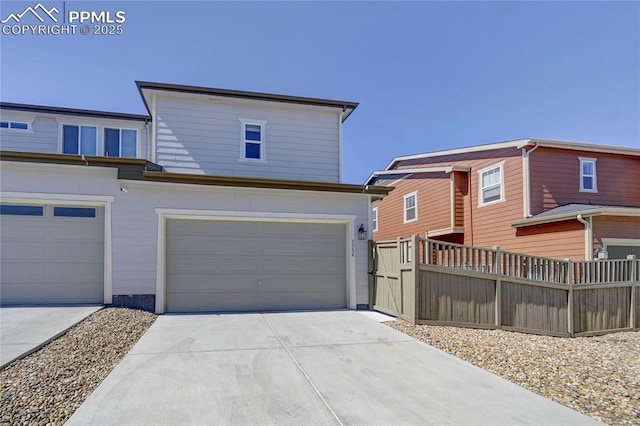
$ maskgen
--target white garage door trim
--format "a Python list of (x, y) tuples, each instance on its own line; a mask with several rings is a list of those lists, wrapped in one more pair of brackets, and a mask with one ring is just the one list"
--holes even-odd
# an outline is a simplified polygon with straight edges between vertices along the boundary
[(157, 277), (156, 286), (156, 313), (165, 313), (166, 305), (166, 281), (165, 276), (166, 242), (166, 219), (203, 220), (243, 221), (288, 222), (336, 224), (342, 224), (346, 225), (345, 240), (346, 254), (351, 253), (351, 256), (347, 255), (346, 264), (347, 306), (351, 309), (356, 309), (356, 284), (355, 261), (355, 240), (354, 235), (356, 215), (322, 214), (292, 213), (258, 212), (206, 210), (177, 209), (171, 209), (155, 208), (158, 219)]
[(113, 296), (112, 289), (112, 255), (111, 232), (111, 204), (115, 198), (114, 196), (95, 196), (68, 194), (48, 193), (7, 192), (0, 192), (0, 197), (3, 202), (12, 203), (55, 205), (64, 205), (83, 206), (100, 207), (104, 209), (104, 290), (103, 304), (111, 304)]

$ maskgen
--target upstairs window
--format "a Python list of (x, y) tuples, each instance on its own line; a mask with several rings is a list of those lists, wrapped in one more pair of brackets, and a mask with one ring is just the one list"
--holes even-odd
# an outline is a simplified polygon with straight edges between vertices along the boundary
[(417, 192), (415, 192), (404, 196), (404, 223), (412, 222), (417, 220)]
[(266, 161), (265, 154), (265, 129), (266, 121), (254, 120), (248, 120), (240, 119), (242, 133), (241, 160), (245, 160)]
[(490, 167), (479, 171), (480, 177), (479, 193), (480, 205), (485, 205), (504, 201), (504, 185), (503, 164), (498, 164), (500, 165)]
[(378, 230), (378, 209), (377, 207), (372, 209), (372, 228), (374, 232)]
[(580, 158), (580, 192), (597, 192), (596, 167), (596, 159), (588, 158)]
[(97, 155), (97, 128), (92, 126), (63, 125), (62, 144), (62, 152), (66, 154)]
[(15, 130), (28, 131), (29, 129), (29, 123), (27, 122), (13, 121), (0, 121), (0, 129), (8, 129)]
[(120, 157), (137, 158), (137, 131), (128, 129), (106, 128), (104, 130), (104, 155), (111, 157)]

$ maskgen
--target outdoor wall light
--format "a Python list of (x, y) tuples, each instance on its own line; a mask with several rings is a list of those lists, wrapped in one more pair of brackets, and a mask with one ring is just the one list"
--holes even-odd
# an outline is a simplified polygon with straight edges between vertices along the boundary
[(368, 233), (365, 227), (364, 228), (364, 224), (361, 224), (358, 230), (358, 239), (361, 240), (367, 240), (368, 238)]

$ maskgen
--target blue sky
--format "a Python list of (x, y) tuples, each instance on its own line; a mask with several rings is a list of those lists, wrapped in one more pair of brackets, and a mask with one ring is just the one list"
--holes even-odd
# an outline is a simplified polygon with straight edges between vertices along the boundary
[[(640, 2), (172, 2), (84, 2), (66, 1), (66, 9), (126, 11), (122, 36), (64, 36), (0, 35), (0, 97), (3, 101), (138, 113), (146, 113), (133, 81), (143, 80), (356, 101), (361, 104), (344, 125), (344, 182), (360, 183), (374, 170), (384, 168), (393, 156), (530, 137), (635, 147), (640, 147)], [(35, 3), (1, 1), (1, 18)], [(44, 5), (61, 7), (63, 3), (42, 1)]]

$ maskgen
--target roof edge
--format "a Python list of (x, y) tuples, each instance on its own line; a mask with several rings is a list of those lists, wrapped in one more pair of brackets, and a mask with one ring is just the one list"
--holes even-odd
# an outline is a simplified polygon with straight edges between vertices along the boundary
[(398, 162), (426, 158), (485, 151), (514, 147), (519, 149), (536, 145), (546, 147), (562, 149), (609, 153), (636, 156), (640, 156), (640, 149), (607, 145), (601, 145), (578, 142), (569, 142), (530, 138), (487, 144), (471, 146), (431, 152), (402, 156), (394, 157), (384, 170), (388, 170)]
[[(226, 97), (258, 100), (287, 103), (302, 104), (328, 107), (341, 108), (345, 111), (349, 111), (343, 118), (343, 122), (359, 104), (358, 102), (306, 97), (275, 94), (269, 93), (245, 91), (206, 87), (164, 83), (141, 81), (136, 80), (135, 82), (139, 92), (144, 99), (143, 89), (189, 93)], [(149, 111), (149, 108), (145, 99), (145, 105)]]
[(573, 220), (577, 220), (577, 216), (597, 216), (606, 215), (613, 216), (640, 217), (640, 208), (636, 208), (632, 210), (628, 208), (606, 207), (604, 208), (597, 208), (574, 213), (569, 213), (539, 218), (532, 217), (514, 221), (509, 225), (515, 228), (531, 226)]
[(145, 115), (104, 111), (83, 109), (60, 107), (27, 104), (4, 102), (0, 102), (0, 109), (16, 111), (66, 115), (102, 118), (109, 118), (122, 120), (143, 121), (147, 121), (151, 120), (151, 115)]
[(149, 181), (183, 184), (190, 184), (239, 187), (248, 187), (268, 189), (282, 189), (327, 192), (352, 193), (359, 193), (367, 195), (379, 195), (386, 196), (393, 188), (378, 186), (366, 186), (350, 184), (331, 183), (304, 181), (239, 177), (233, 177), (209, 175), (198, 175), (188, 174), (144, 171), (144, 180)]

